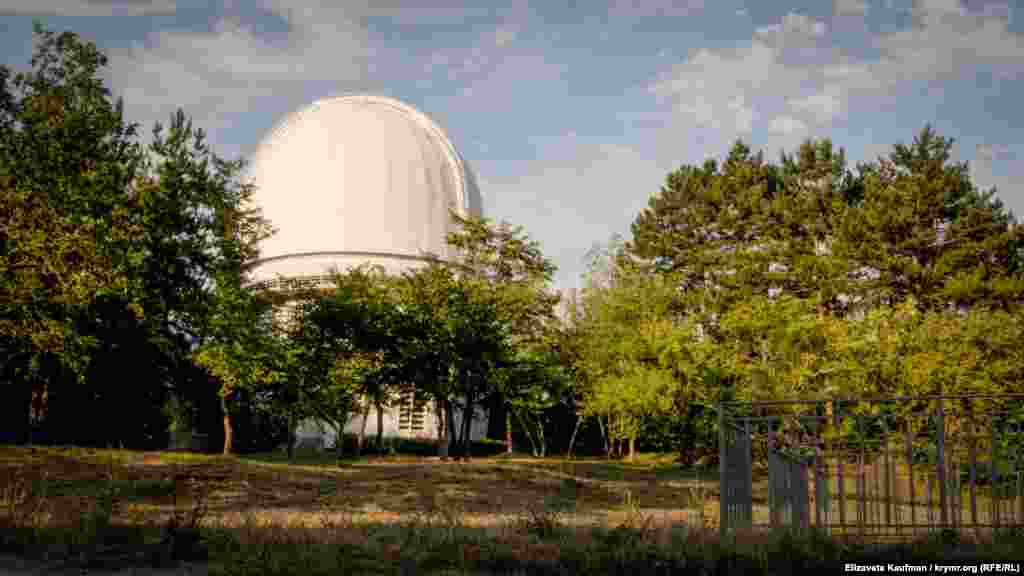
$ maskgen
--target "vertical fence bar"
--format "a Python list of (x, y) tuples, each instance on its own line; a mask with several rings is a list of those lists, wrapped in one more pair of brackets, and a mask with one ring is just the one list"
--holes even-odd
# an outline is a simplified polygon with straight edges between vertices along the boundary
[(814, 461), (802, 458), (800, 463), (801, 485), (801, 496), (803, 512), (803, 520), (804, 524), (803, 528), (805, 532), (809, 531), (811, 523), (810, 504), (810, 496), (809, 467)]
[(997, 530), (1000, 526), (1000, 517), (998, 505), (997, 478), (997, 430), (993, 423), (991, 431), (990, 469), (990, 480), (992, 500), (992, 524)]
[(824, 531), (824, 525), (828, 520), (828, 512), (827, 483), (825, 479), (824, 457), (822, 452), (815, 458), (815, 476), (814, 480), (815, 492), (815, 521), (817, 529)]
[(797, 498), (795, 462), (789, 458), (785, 459), (787, 473), (786, 498), (788, 505), (787, 507), (789, 511), (787, 522), (791, 528), (797, 529), (799, 526), (799, 514)]
[(719, 524), (720, 538), (724, 539), (728, 531), (728, 507), (727, 484), (728, 479), (727, 468), (727, 448), (726, 444), (727, 440), (725, 426), (726, 420), (724, 411), (725, 407), (724, 403), (720, 402), (717, 405), (719, 415), (718, 421), (719, 433), (719, 485), (720, 499)]
[(936, 440), (937, 452), (937, 471), (937, 482), (939, 491), (940, 521), (942, 528), (948, 527), (947, 488), (945, 469), (945, 433), (943, 399), (938, 399)]
[[(890, 449), (888, 453), (889, 469), (890, 471), (888, 481), (893, 500), (892, 501), (892, 506), (894, 521), (897, 527), (896, 532), (898, 537), (902, 532), (903, 517), (905, 516), (902, 504), (905, 501), (901, 499), (899, 494), (898, 471), (898, 452), (894, 452), (892, 444), (888, 442)], [(896, 445), (896, 450), (898, 450), (898, 441)]]
[(913, 463), (913, 431), (912, 424), (909, 417), (906, 422), (906, 452), (908, 472), (909, 497), (911, 524), (911, 534), (916, 534), (916, 522), (917, 516), (915, 508), (915, 481)]
[(931, 474), (926, 474), (927, 482), (927, 488), (928, 494), (927, 503), (927, 507), (928, 529), (930, 533), (934, 528), (934, 508), (933, 485), (933, 478)]
[(1020, 491), (1024, 488), (1024, 473), (1017, 471), (1017, 514), (1016, 525), (1019, 526), (1024, 525), (1024, 492)]
[(876, 532), (878, 522), (876, 517), (877, 513), (878, 488), (877, 483), (877, 459), (869, 456), (866, 462), (865, 477), (866, 483), (865, 490), (865, 494), (867, 510), (867, 522), (869, 532)]
[(795, 523), (794, 491), (793, 486), (795, 475), (793, 469), (792, 461), (780, 454), (780, 460), (784, 474), (784, 479), (782, 488), (783, 492), (782, 500), (783, 504), (783, 523), (792, 527)]
[(975, 535), (979, 534), (977, 511), (977, 449), (976, 447), (977, 427), (973, 412), (973, 406), (971, 402), (967, 401), (969, 440), (968, 448), (969, 450), (969, 484), (971, 507), (971, 521), (975, 528)]
[(865, 437), (863, 427), (863, 420), (859, 415), (857, 419), (860, 438), (860, 450), (858, 468), (858, 481), (857, 485), (858, 499), (858, 521), (860, 529), (860, 534), (863, 535), (866, 521), (866, 495), (865, 472)]
[(779, 479), (779, 473), (776, 460), (774, 448), (774, 436), (773, 421), (769, 419), (767, 422), (768, 427), (767, 438), (768, 474), (768, 492), (770, 524), (773, 529), (777, 528), (778, 522), (778, 509), (779, 505), (778, 501), (777, 486)]
[(846, 445), (841, 434), (841, 419), (838, 403), (833, 410), (833, 414), (837, 437), (837, 442), (839, 446), (837, 453), (837, 487), (839, 506), (839, 521), (840, 527), (844, 535), (846, 534), (846, 512), (845, 489), (845, 475)]
[(951, 451), (950, 457), (951, 461), (951, 470), (952, 484), (951, 489), (954, 495), (950, 505), (955, 505), (955, 512), (953, 516), (954, 529), (960, 530), (962, 526), (963, 515), (962, 496), (961, 468), (960, 455), (955, 452)]
[(876, 533), (882, 530), (882, 524), (884, 504), (882, 500), (883, 493), (882, 488), (882, 474), (881, 461), (877, 455), (873, 458), (872, 467), (872, 472), (874, 483), (874, 494), (872, 499), (873, 503), (874, 515), (873, 521), (876, 527)]
[(748, 529), (752, 528), (752, 484), (753, 480), (752, 463), (751, 433), (749, 419), (744, 424), (743, 458), (744, 466), (743, 472), (744, 482), (744, 527)]
[(863, 534), (865, 521), (864, 512), (863, 485), (863, 461), (864, 457), (863, 453), (858, 453), (856, 462), (854, 466), (855, 482), (855, 494), (854, 501), (855, 505), (856, 523), (860, 534)]
[(885, 473), (884, 477), (885, 489), (885, 519), (887, 531), (892, 525), (893, 515), (891, 479), (891, 468), (889, 454), (889, 438), (888, 423), (883, 420), (883, 428), (884, 456), (884, 469)]

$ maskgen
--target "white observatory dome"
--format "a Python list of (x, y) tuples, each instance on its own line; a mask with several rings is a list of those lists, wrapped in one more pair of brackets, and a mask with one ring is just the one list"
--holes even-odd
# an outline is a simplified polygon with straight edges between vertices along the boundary
[(453, 229), (448, 212), (451, 207), (461, 214), (478, 216), (482, 214), (480, 194), (473, 174), (441, 128), (422, 112), (397, 100), (383, 96), (347, 95), (320, 100), (285, 117), (263, 138), (251, 160), (248, 179), (256, 186), (254, 200), (278, 233), (261, 243), (259, 259), (250, 263), (251, 281), (260, 285), (279, 276), (310, 279), (327, 274), (332, 266), (341, 269), (366, 262), (383, 265), (390, 273), (400, 272), (432, 253), (445, 259), (449, 253), (445, 237)]

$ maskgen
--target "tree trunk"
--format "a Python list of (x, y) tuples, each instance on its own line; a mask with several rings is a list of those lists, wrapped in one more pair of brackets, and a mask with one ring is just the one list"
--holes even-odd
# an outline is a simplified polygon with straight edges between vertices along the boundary
[(596, 416), (601, 435), (604, 452), (604, 455), (607, 459), (611, 454), (609, 439), (605, 428), (604, 423), (600, 415)]
[(506, 450), (506, 454), (512, 454), (513, 452), (512, 432), (511, 427), (512, 421), (510, 412), (507, 408), (505, 412), (506, 428), (505, 432)]
[(531, 444), (531, 452), (534, 457), (538, 457), (540, 454), (540, 449), (532, 428), (523, 415), (520, 410), (515, 410), (516, 419), (519, 421), (520, 425)]
[(227, 401), (224, 395), (221, 395), (220, 402), (223, 415), (223, 424), (224, 440), (222, 452), (223, 455), (230, 455), (233, 448), (233, 437), (231, 420)]
[[(377, 416), (377, 427), (376, 440), (377, 450), (382, 453), (383, 450), (383, 424), (384, 422), (383, 405), (381, 401), (376, 402)], [(415, 400), (412, 405), (415, 407)]]
[(544, 433), (544, 421), (541, 417), (537, 425), (538, 435), (539, 453), (539, 457), (542, 458), (546, 457), (546, 439)]
[(336, 444), (335, 448), (336, 458), (340, 459), (344, 458), (344, 425), (339, 423), (336, 427)]
[(505, 408), (505, 398), (500, 394), (495, 393), (488, 396), (486, 410), (488, 414), (486, 436), (491, 439), (500, 440), (505, 438), (506, 425)]
[(636, 453), (635, 448), (635, 442), (636, 438), (633, 434), (629, 438), (629, 453), (628, 458), (629, 462), (633, 462)]
[(438, 455), (443, 461), (449, 457), (448, 451), (447, 430), (447, 416), (443, 401), (439, 399), (435, 399), (435, 412), (437, 420), (437, 427), (438, 433), (437, 437)]
[(465, 406), (463, 411), (462, 432), (460, 442), (461, 449), (460, 452), (461, 456), (468, 460), (471, 458), (471, 428), (474, 410), (473, 400), (470, 396), (467, 397)]
[(289, 412), (288, 421), (287, 448), (287, 457), (289, 461), (293, 459), (296, 434), (295, 431), (295, 423), (293, 414)]
[(571, 459), (573, 456), (573, 450), (575, 441), (580, 427), (583, 420), (582, 416), (578, 416), (572, 433), (570, 438), (570, 442), (568, 447), (567, 458)]
[(0, 442), (16, 444), (31, 443), (31, 423), (30, 416), (32, 409), (32, 398), (33, 394), (32, 387), (25, 383), (5, 379), (7, 381), (0, 381), (0, 390), (5, 390), (7, 398), (0, 405), (0, 420), (4, 423), (0, 429)]
[(443, 442), (444, 448), (443, 459), (447, 459), (449, 456), (454, 438), (454, 432), (453, 428), (454, 420), (454, 409), (450, 400), (446, 399), (444, 401), (445, 417), (445, 438)]
[(360, 431), (357, 442), (356, 451), (356, 457), (360, 456), (364, 447), (366, 427), (370, 409), (370, 404), (367, 398), (362, 416), (362, 419)]

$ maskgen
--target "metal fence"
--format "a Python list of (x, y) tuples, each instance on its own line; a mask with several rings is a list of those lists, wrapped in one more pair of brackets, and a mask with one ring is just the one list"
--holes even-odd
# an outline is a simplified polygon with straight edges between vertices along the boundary
[(859, 534), (882, 538), (915, 536), (940, 529), (987, 531), (1024, 526), (1024, 394), (963, 395), (759, 402), (728, 402), (719, 404), (720, 496), (720, 528), (723, 535), (736, 530), (788, 528), (797, 531), (813, 528), (832, 534)]

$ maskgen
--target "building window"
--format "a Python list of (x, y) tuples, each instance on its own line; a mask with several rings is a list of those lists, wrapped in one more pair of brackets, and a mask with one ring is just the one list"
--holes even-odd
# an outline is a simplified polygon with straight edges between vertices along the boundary
[(425, 415), (427, 403), (426, 399), (421, 395), (417, 395), (413, 389), (402, 392), (399, 408), (399, 431), (418, 432), (423, 431), (425, 423)]

